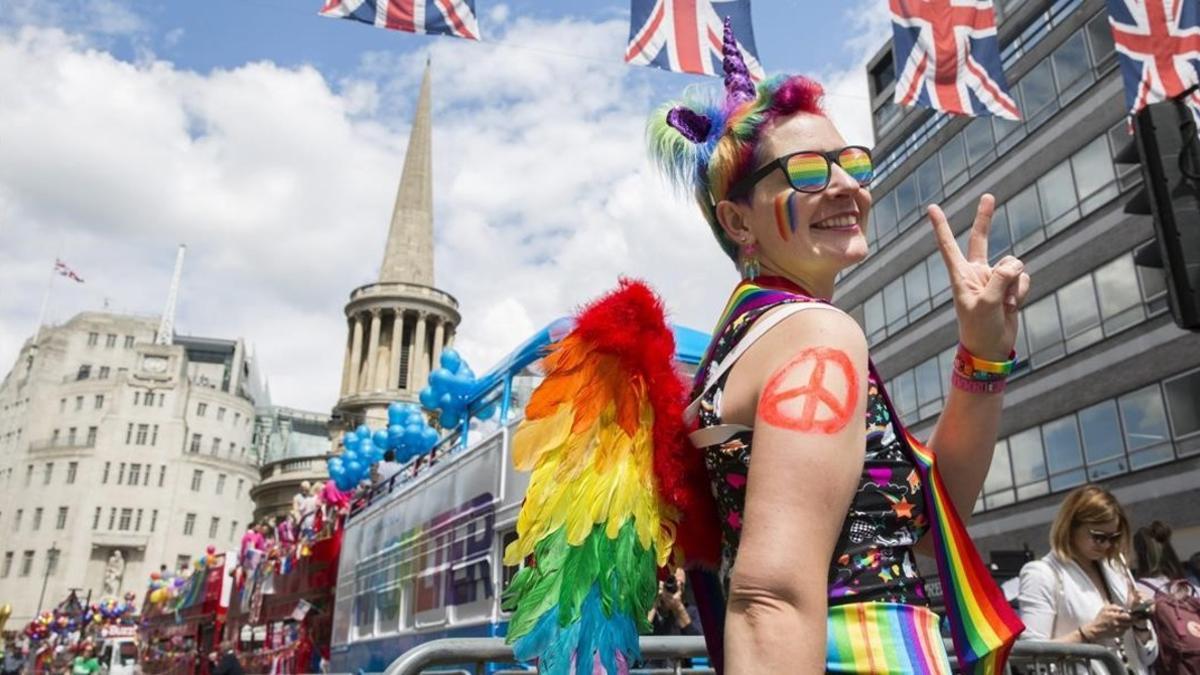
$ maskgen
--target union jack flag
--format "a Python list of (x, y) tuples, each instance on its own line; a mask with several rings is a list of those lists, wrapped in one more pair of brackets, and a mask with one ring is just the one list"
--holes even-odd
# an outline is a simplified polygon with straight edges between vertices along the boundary
[(326, 0), (320, 12), (322, 16), (354, 20), (383, 28), (413, 33), (446, 35), (479, 40), (479, 31), (473, 0)]
[(897, 74), (894, 101), (903, 106), (921, 105), (945, 112), (975, 116), (992, 115), (1014, 120), (1020, 119), (1018, 106), (1009, 93), (1000, 58), (994, 6), (991, 0), (889, 0), (893, 21), (893, 55)]
[(632, 0), (630, 37), (625, 56), (626, 63), (650, 66), (672, 71), (711, 75), (722, 74), (722, 39), (724, 18), (728, 16), (752, 79), (759, 80), (766, 76), (757, 56), (751, 20), (750, 0)]
[[(1110, 24), (1125, 86), (1126, 102), (1131, 114), (1135, 114), (1148, 104), (1178, 97), (1200, 83), (1200, 0), (1108, 0)], [(1195, 114), (1200, 108), (1200, 95), (1193, 91), (1186, 101)]]
[(56, 259), (55, 262), (55, 272), (62, 276), (66, 277), (80, 283), (84, 283), (83, 279), (63, 261)]

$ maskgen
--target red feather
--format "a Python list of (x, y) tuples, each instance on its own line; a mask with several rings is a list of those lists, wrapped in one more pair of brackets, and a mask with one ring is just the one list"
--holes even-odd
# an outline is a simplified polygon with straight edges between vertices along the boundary
[(586, 306), (578, 313), (574, 332), (597, 351), (615, 356), (620, 360), (624, 371), (642, 374), (654, 414), (653, 438), (655, 471), (660, 496), (681, 514), (675, 541), (690, 563), (716, 567), (720, 557), (720, 535), (717, 511), (702, 453), (687, 440), (683, 422), (686, 392), (684, 379), (674, 366), (675, 345), (672, 331), (668, 325), (662, 301), (644, 282), (622, 278), (617, 289)]

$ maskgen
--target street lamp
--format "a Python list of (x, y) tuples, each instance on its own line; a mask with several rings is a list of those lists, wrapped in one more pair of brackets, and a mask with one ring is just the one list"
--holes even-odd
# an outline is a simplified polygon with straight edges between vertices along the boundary
[(43, 579), (43, 583), (39, 600), (38, 608), (35, 617), (41, 614), (45, 594), (49, 576), (53, 572), (53, 568), (56, 567), (59, 551), (55, 541), (47, 552), (46, 568)]

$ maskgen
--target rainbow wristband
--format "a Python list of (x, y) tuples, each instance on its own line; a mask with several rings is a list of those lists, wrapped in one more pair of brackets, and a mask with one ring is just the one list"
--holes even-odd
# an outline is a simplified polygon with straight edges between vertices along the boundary
[(988, 361), (975, 356), (960, 344), (953, 360), (953, 373), (951, 379), (953, 385), (962, 390), (974, 393), (996, 393), (1004, 390), (1008, 375), (1012, 372), (1015, 361), (1015, 351), (1011, 352), (1007, 361)]

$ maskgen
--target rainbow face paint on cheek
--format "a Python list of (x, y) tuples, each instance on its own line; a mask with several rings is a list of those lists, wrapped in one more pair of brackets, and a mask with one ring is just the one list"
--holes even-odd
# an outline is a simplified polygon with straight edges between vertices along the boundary
[(775, 199), (775, 215), (778, 233), (781, 239), (786, 242), (790, 240), (791, 236), (795, 234), (796, 230), (796, 222), (792, 198), (798, 193), (790, 191), (787, 193), (778, 195)]

